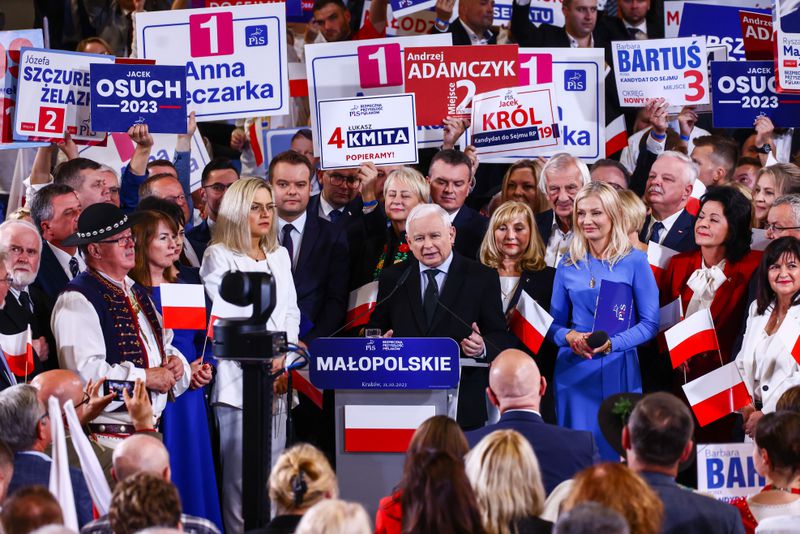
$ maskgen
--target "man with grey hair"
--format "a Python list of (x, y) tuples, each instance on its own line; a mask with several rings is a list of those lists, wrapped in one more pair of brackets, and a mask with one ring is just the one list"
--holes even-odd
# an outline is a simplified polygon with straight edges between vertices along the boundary
[[(501, 306), (499, 278), (496, 271), (464, 257), (453, 250), (456, 233), (445, 210), (436, 204), (419, 204), (409, 214), (406, 224), (408, 243), (414, 258), (383, 270), (379, 279), (378, 301), (383, 303), (373, 311), (368, 327), (381, 329), (385, 336), (414, 337), (445, 337), (460, 341), (461, 356), (479, 360), (492, 359), (502, 350), (514, 344), (507, 330)], [(488, 384), (486, 368), (463, 367), (461, 377), (458, 406), (458, 421), (463, 428), (470, 429), (482, 426), (487, 416), (484, 391)]]
[(6, 268), (13, 279), (0, 314), (0, 332), (7, 334), (15, 334), (26, 331), (30, 326), (32, 333), (32, 344), (34, 352), (34, 365), (27, 377), (34, 376), (44, 370), (57, 367), (54, 339), (50, 327), (50, 321), (52, 313), (52, 302), (39, 288), (31, 285), (37, 276), (41, 254), (42, 240), (40, 234), (32, 224), (26, 221), (10, 219), (0, 224), (0, 247), (8, 251)]
[(600, 532), (607, 534), (629, 534), (630, 530), (626, 521), (619, 513), (593, 501), (586, 501), (578, 504), (570, 510), (561, 514), (553, 529), (553, 534), (594, 534)]
[(535, 219), (539, 233), (546, 248), (545, 255), (545, 263), (551, 267), (556, 267), (565, 253), (569, 248), (573, 235), (573, 212), (575, 197), (582, 187), (591, 181), (589, 169), (583, 161), (567, 153), (560, 153), (551, 157), (542, 170), (543, 178), (540, 182), (540, 187), (547, 197), (552, 208), (536, 215)]
[[(52, 461), (44, 452), (51, 441), (51, 430), (49, 416), (45, 405), (39, 400), (36, 387), (19, 383), (0, 392), (0, 440), (4, 441), (14, 453), (14, 473), (8, 488), (9, 495), (19, 488), (36, 485), (48, 486)], [(92, 519), (92, 503), (87, 486), (80, 471), (70, 467), (70, 475), (79, 525), (87, 524)]]
[(768, 239), (776, 239), (781, 237), (790, 236), (800, 239), (800, 194), (789, 194), (782, 196), (775, 200), (767, 214), (767, 230), (766, 234)]
[(685, 209), (699, 174), (699, 167), (686, 155), (675, 151), (664, 151), (657, 157), (650, 170), (646, 185), (644, 200), (651, 209), (639, 234), (640, 240), (645, 243), (653, 241), (670, 249), (680, 252), (690, 251), (697, 248), (694, 237), (694, 227), (695, 217)]
[(687, 534), (714, 532), (722, 534), (739, 534), (744, 532), (743, 525), (735, 507), (712, 498), (692, 492), (678, 485), (675, 480), (679, 471), (679, 464), (688, 460), (694, 453), (692, 438), (694, 426), (692, 415), (687, 407), (680, 399), (668, 393), (660, 392), (647, 395), (635, 405), (627, 424), (622, 431), (621, 441), (626, 453), (628, 466), (642, 477), (658, 494), (664, 505), (662, 533)]

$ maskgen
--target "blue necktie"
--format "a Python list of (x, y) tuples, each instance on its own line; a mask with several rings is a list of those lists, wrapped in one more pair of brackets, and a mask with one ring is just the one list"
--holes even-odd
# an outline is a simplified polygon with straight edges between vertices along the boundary
[(649, 241), (655, 241), (656, 243), (660, 243), (660, 236), (661, 232), (664, 228), (663, 222), (657, 221), (653, 226), (651, 231), (651, 235)]
[(334, 208), (329, 214), (329, 216), (331, 220), (331, 222), (336, 223), (340, 220), (343, 215), (344, 214), (340, 211)]
[(294, 229), (293, 224), (286, 224), (282, 230), (282, 245), (287, 249), (291, 263), (294, 265), (294, 251), (293, 242), (292, 238), (291, 233)]

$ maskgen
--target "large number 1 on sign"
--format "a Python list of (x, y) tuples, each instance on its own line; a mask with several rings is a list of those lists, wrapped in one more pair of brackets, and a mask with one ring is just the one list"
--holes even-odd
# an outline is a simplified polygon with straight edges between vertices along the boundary
[(549, 54), (519, 54), (519, 66), (518, 77), (520, 86), (534, 85), (544, 83), (552, 83), (552, 56)]
[(222, 11), (218, 13), (193, 15), (189, 16), (190, 34), (190, 51), (191, 57), (201, 57), (227, 55), (234, 54), (233, 14), (229, 11)]
[(361, 88), (369, 88), (403, 86), (402, 60), (400, 46), (397, 42), (383, 45), (359, 46), (358, 51), (358, 61)]

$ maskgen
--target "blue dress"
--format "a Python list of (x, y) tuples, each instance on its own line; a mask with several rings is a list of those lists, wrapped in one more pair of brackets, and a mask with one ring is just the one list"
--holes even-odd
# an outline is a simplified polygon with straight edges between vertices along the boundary
[[(173, 402), (168, 403), (162, 415), (161, 422), (165, 446), (169, 452), (172, 481), (178, 488), (185, 514), (206, 518), (216, 524), (219, 529), (223, 530), (218, 489), (213, 458), (204, 389), (189, 389)], [(205, 331), (193, 330), (174, 330), (173, 344), (186, 358), (189, 363), (195, 360), (203, 349), (205, 338)], [(198, 275), (182, 269), (177, 283), (200, 283)], [(161, 302), (160, 289), (156, 287), (150, 289), (150, 296), (160, 314)], [(211, 342), (206, 345), (206, 353), (211, 354)], [(204, 361), (214, 363), (207, 355)], [(197, 281), (192, 280), (191, 274), (197, 275)]]
[[(584, 260), (575, 265), (566, 265), (566, 255), (556, 269), (550, 312), (555, 320), (547, 335), (559, 348), (554, 375), (554, 387), (558, 425), (593, 432), (601, 456), (604, 460), (619, 461), (619, 456), (605, 440), (599, 428), (597, 413), (601, 402), (608, 396), (623, 392), (641, 392), (642, 386), (636, 347), (655, 337), (659, 324), (659, 292), (645, 252), (634, 250), (612, 267), (588, 254), (589, 268)], [(598, 354), (589, 360), (573, 353), (566, 339), (566, 334), (573, 329), (579, 332), (591, 332), (601, 280), (627, 283), (633, 287), (634, 324), (627, 330), (611, 336), (613, 352), (606, 355)], [(589, 287), (592, 275), (596, 279), (594, 288)]]

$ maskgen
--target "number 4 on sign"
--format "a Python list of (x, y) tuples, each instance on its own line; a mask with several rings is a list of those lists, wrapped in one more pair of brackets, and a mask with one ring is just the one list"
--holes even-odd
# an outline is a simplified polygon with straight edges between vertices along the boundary
[(337, 149), (341, 149), (344, 144), (344, 141), (342, 136), (341, 127), (337, 127), (334, 131), (332, 135), (327, 144), (330, 145), (336, 145)]

